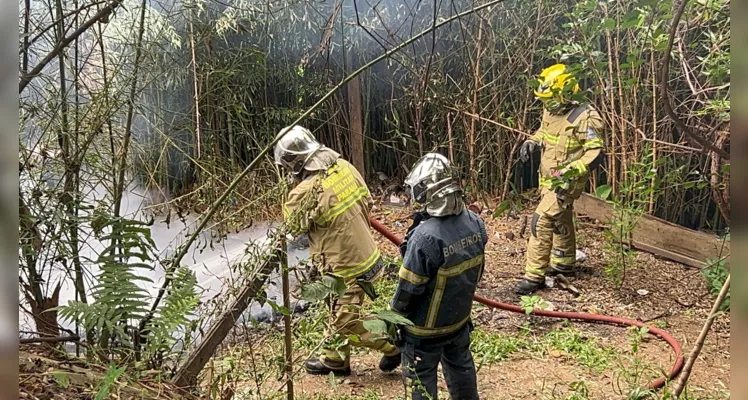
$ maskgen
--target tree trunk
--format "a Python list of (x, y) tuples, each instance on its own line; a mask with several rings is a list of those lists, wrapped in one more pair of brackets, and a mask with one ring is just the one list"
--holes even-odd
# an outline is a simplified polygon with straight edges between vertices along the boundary
[[(728, 226), (730, 222), (730, 209), (729, 186), (729, 171), (722, 173), (722, 157), (715, 152), (710, 152), (711, 161), (710, 172), (710, 184), (713, 198), (718, 208), (720, 213)], [(727, 130), (720, 133), (715, 145), (720, 148), (724, 148), (728, 135)], [(720, 185), (724, 185), (724, 188), (720, 189)]]
[(38, 333), (43, 337), (58, 337), (60, 332), (57, 320), (57, 310), (51, 310), (59, 305), (59, 295), (62, 283), (58, 283), (50, 297), (42, 297), (41, 301), (37, 301), (27, 290), (24, 292), (26, 299), (30, 306), (33, 319)]
[(361, 96), (360, 77), (357, 76), (349, 82), (347, 87), (348, 91), (349, 114), (350, 128), (350, 146), (351, 162), (354, 166), (363, 176), (367, 176), (364, 163), (364, 136), (362, 120), (362, 105)]

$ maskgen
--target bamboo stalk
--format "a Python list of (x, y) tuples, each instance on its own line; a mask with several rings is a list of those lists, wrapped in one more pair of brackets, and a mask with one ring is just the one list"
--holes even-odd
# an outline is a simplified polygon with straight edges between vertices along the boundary
[(704, 324), (691, 352), (686, 360), (673, 394), (676, 399), (682, 394), (686, 386), (694, 365), (703, 347), (709, 332), (714, 321), (718, 314), (719, 310), (729, 291), (730, 287), (730, 276), (729, 273), (713, 305), (709, 315)]
[(289, 400), (294, 400), (293, 369), (293, 350), (292, 341), (293, 333), (291, 323), (290, 290), (289, 283), (287, 244), (286, 241), (282, 241), (280, 252), (280, 268), (282, 276), (282, 285), (283, 305), (287, 312), (283, 317), (284, 323), (285, 373), (286, 374), (287, 394), (286, 398)]
[[(115, 182), (114, 194), (113, 198), (114, 206), (114, 217), (120, 216), (122, 198), (125, 186), (125, 175), (127, 164), (128, 153), (132, 134), (132, 128), (135, 105), (135, 100), (142, 56), (142, 49), (143, 37), (145, 29), (145, 15), (147, 3), (143, 0), (141, 4), (140, 23), (136, 44), (135, 55), (132, 77), (129, 96), (129, 101), (125, 125), (125, 134), (121, 151), (119, 155), (120, 164), (116, 173), (118, 176)], [(116, 247), (112, 247), (113, 252)]]
[[(653, 166), (656, 168), (658, 158), (657, 137), (657, 87), (655, 67), (654, 56), (654, 52), (650, 52), (650, 56), (652, 80), (652, 134), (654, 141), (652, 142)], [(655, 209), (655, 201), (654, 196), (655, 190), (651, 190), (650, 194), (648, 212), (649, 214), (653, 214)], [(654, 174), (650, 182), (650, 187), (654, 189), (657, 176)]]
[(201, 123), (200, 106), (199, 95), (200, 97), (197, 68), (196, 49), (194, 34), (194, 28), (192, 20), (190, 20), (189, 25), (190, 48), (191, 54), (191, 63), (193, 78), (193, 96), (195, 108), (195, 123), (196, 145), (196, 150), (195, 157), (198, 161), (201, 157)]

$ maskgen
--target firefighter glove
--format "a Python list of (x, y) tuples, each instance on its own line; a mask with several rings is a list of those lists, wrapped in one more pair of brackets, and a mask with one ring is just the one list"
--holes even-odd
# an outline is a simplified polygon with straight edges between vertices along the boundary
[(541, 145), (532, 140), (527, 139), (521, 146), (520, 151), (520, 159), (522, 163), (526, 163), (530, 160), (531, 154), (541, 149)]
[(408, 239), (414, 229), (423, 221), (431, 217), (427, 213), (423, 212), (418, 212), (413, 215), (413, 222), (408, 229), (404, 239), (402, 243), (400, 244), (399, 248), (401, 256), (404, 257), (407, 247)]

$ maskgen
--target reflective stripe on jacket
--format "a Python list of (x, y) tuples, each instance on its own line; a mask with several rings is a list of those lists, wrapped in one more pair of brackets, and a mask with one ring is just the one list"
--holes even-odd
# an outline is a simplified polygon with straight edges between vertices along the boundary
[(283, 206), (284, 217), (294, 236), (308, 231), (312, 262), (323, 272), (330, 272), (344, 278), (353, 278), (365, 273), (374, 266), (381, 256), (378, 248), (370, 232), (369, 213), (371, 205), (371, 199), (369, 191), (362, 176), (351, 164), (339, 158), (333, 165), (324, 172), (313, 175), (301, 182), (289, 193), (287, 202)]
[(484, 264), (484, 250), (488, 239), (484, 224), (480, 217), (465, 208), (460, 214), (446, 217), (431, 217), (423, 222), (411, 232), (402, 265), (399, 271), (399, 280), (390, 308), (408, 318), (415, 325), (405, 327), (406, 333), (414, 336), (431, 338), (448, 335), (457, 331), (467, 323), (469, 319), (476, 286), (482, 275)]
[(553, 170), (560, 167), (568, 167), (576, 169), (580, 174), (576, 181), (576, 185), (571, 191), (571, 198), (577, 198), (585, 188), (590, 170), (589, 165), (601, 154), (604, 144), (601, 135), (603, 127), (602, 118), (592, 105), (582, 104), (564, 114), (556, 115), (544, 110), (540, 128), (533, 136), (531, 140), (543, 145), (539, 173), (540, 187), (551, 188)]

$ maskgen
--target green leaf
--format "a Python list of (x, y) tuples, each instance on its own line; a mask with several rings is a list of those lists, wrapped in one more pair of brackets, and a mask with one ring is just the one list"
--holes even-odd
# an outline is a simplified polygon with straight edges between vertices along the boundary
[(604, 200), (607, 200), (611, 194), (612, 188), (610, 185), (602, 185), (598, 187), (597, 187), (595, 191), (595, 195), (600, 198)]
[(636, 10), (628, 13), (624, 18), (624, 20), (620, 27), (622, 29), (632, 28), (640, 25), (641, 21), (640, 17), (641, 17), (640, 11)]
[(322, 300), (328, 296), (330, 292), (328, 288), (320, 282), (313, 282), (302, 286), (301, 291), (301, 295), (302, 299), (312, 302), (317, 302)]
[(367, 320), (363, 322), (363, 327), (369, 332), (373, 334), (386, 334), (387, 330), (387, 325), (383, 320), (375, 319), (370, 319), (372, 320)]
[(323, 275), (322, 280), (323, 284), (328, 288), (330, 292), (335, 294), (339, 297), (342, 297), (345, 293), (347, 288), (344, 279), (340, 277), (331, 275)]
[(601, 26), (606, 29), (614, 29), (616, 24), (614, 20), (610, 18), (605, 18), (607, 19), (604, 19)]
[(375, 315), (380, 319), (391, 323), (397, 325), (402, 325), (411, 326), (415, 324), (403, 316), (395, 312), (388, 310), (380, 310), (373, 313)]
[(511, 205), (511, 204), (510, 200), (505, 200), (503, 201), (502, 201), (494, 212), (492, 216), (494, 217), (492, 218), (497, 218), (501, 216)]
[(267, 304), (269, 304), (273, 311), (277, 312), (285, 316), (289, 315), (291, 314), (289, 309), (288, 309), (284, 306), (279, 305), (273, 301), (272, 301), (267, 300)]
[(68, 374), (68, 373), (61, 371), (53, 371), (51, 373), (55, 381), (58, 385), (64, 389), (68, 388), (70, 384), (70, 380)]
[(110, 365), (106, 375), (101, 383), (99, 387), (96, 395), (94, 400), (102, 400), (108, 396), (112, 386), (125, 370), (126, 366), (118, 368), (114, 365)]

